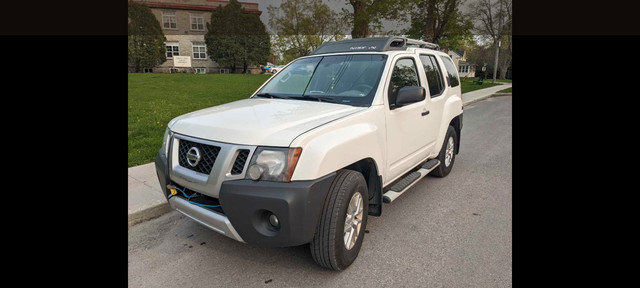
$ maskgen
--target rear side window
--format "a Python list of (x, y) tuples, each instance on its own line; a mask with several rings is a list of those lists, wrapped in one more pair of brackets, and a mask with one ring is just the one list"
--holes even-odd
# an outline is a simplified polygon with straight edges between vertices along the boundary
[(448, 75), (447, 77), (448, 79), (449, 84), (451, 87), (455, 87), (459, 85), (458, 74), (456, 69), (453, 63), (449, 57), (441, 56), (441, 58), (447, 71)]
[(434, 56), (430, 55), (420, 55), (420, 59), (424, 68), (426, 75), (427, 80), (429, 87), (431, 98), (436, 97), (441, 95), (445, 88), (444, 85), (444, 79), (443, 81), (441, 70)]
[(394, 107), (399, 90), (404, 87), (409, 86), (420, 86), (417, 73), (416, 67), (413, 59), (408, 58), (404, 58), (397, 61), (394, 67), (391, 78), (388, 94), (390, 107)]

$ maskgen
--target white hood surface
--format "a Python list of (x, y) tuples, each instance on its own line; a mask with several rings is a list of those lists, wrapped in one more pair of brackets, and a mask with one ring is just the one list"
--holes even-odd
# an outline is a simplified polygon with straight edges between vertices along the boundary
[(360, 107), (322, 102), (285, 99), (252, 98), (237, 101), (197, 111), (180, 116), (171, 121), (169, 128), (176, 133), (203, 139), (234, 144), (287, 147), (298, 136), (303, 133), (326, 123), (345, 116), (367, 109), (367, 107)]

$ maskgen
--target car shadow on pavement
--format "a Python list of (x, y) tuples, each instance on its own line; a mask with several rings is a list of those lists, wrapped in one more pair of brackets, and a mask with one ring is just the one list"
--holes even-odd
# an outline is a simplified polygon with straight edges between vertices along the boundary
[[(320, 271), (327, 270), (317, 265), (314, 261), (309, 250), (309, 244), (302, 245), (291, 247), (264, 247), (238, 242), (214, 231), (191, 219), (185, 216), (180, 215), (182, 219), (177, 224), (174, 235), (169, 234), (168, 237), (175, 237), (171, 242), (181, 243), (182, 247), (186, 247), (194, 253), (199, 254), (194, 257), (203, 257), (209, 260), (200, 259), (205, 261), (218, 262), (223, 259), (229, 269), (243, 269), (247, 262), (251, 263), (253, 269), (260, 268), (259, 266), (264, 266), (264, 268), (276, 266), (275, 267), (298, 270), (315, 270)], [(240, 264), (233, 268), (235, 263)]]

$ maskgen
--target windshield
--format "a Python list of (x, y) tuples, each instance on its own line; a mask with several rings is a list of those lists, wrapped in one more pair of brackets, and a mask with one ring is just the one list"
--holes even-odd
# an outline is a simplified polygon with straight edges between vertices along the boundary
[(260, 97), (268, 97), (318, 101), (359, 106), (370, 106), (382, 72), (387, 56), (374, 54), (320, 56), (296, 60), (278, 74), (256, 94)]

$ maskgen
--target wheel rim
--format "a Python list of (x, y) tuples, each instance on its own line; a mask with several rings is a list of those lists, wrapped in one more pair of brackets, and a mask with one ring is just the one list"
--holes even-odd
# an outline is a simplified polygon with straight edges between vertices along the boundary
[(454, 156), (454, 142), (453, 137), (449, 137), (445, 153), (445, 166), (448, 167), (451, 163)]
[(347, 211), (344, 228), (344, 235), (343, 235), (345, 247), (348, 250), (352, 249), (357, 241), (361, 227), (363, 216), (363, 200), (360, 192), (356, 192), (351, 198), (348, 206)]

